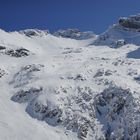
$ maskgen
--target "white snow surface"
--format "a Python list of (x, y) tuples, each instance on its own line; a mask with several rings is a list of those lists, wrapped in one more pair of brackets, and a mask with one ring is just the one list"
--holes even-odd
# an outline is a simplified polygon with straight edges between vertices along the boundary
[[(135, 44), (127, 44), (116, 49), (105, 46), (98, 46), (92, 45), (97, 36), (84, 40), (78, 40), (67, 38), (57, 37), (50, 34), (41, 32), (41, 35), (31, 36), (30, 37), (20, 32), (6, 32), (0, 29), (0, 46), (6, 47), (6, 50), (0, 50), (0, 83), (1, 87), (0, 94), (0, 140), (76, 140), (80, 139), (91, 140), (104, 140), (105, 138), (118, 140), (122, 138), (133, 140), (137, 138), (140, 138), (138, 134), (139, 127), (135, 128), (130, 135), (129, 130), (125, 123), (129, 122), (131, 118), (135, 119), (139, 118), (139, 108), (140, 78), (140, 60), (127, 56), (131, 51), (131, 53), (140, 47)], [(28, 56), (18, 57), (5, 53), (9, 49), (15, 50), (23, 48), (29, 51)], [(105, 89), (109, 89), (111, 88), (116, 89), (116, 91), (108, 90), (109, 94), (113, 93), (114, 97), (102, 97), (104, 92), (106, 93)], [(113, 115), (112, 111), (115, 104), (124, 106), (121, 108), (117, 108), (117, 110)], [(132, 103), (132, 107), (124, 103), (125, 102), (135, 102), (135, 109)], [(103, 98), (106, 105), (102, 107), (101, 103), (99, 104), (101, 98)], [(134, 125), (132, 126), (139, 126), (139, 119)], [(129, 89), (128, 93), (123, 91)], [(118, 103), (121, 99), (123, 103)], [(129, 113), (126, 111), (129, 107)], [(109, 112), (106, 114), (106, 109)], [(117, 94), (113, 92), (119, 92)]]

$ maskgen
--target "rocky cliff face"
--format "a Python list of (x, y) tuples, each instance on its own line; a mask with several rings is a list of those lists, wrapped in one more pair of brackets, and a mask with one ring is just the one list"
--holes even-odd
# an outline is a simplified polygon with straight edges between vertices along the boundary
[(136, 29), (136, 31), (140, 31), (139, 28), (140, 30), (140, 15), (133, 15), (135, 16), (131, 16), (127, 18), (120, 18), (119, 20), (119, 24), (124, 27), (127, 28), (132, 29)]
[(53, 35), (59, 37), (70, 38), (79, 40), (88, 39), (95, 37), (95, 34), (92, 32), (91, 31), (87, 32), (81, 32), (80, 30), (76, 29), (68, 29), (66, 30), (58, 30), (57, 32), (53, 33)]

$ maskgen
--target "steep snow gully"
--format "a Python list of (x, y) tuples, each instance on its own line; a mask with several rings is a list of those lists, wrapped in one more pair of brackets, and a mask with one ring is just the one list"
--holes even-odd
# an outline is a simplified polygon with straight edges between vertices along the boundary
[(92, 32), (81, 32), (76, 29), (60, 30), (54, 33), (50, 33), (46, 30), (30, 29), (24, 30), (17, 32), (6, 32), (0, 29), (0, 83), (1, 87), (0, 94), (0, 140), (79, 140), (139, 140), (140, 138), (140, 15), (135, 15), (127, 18), (120, 18), (119, 22), (108, 29), (107, 31), (100, 35), (96, 35)]

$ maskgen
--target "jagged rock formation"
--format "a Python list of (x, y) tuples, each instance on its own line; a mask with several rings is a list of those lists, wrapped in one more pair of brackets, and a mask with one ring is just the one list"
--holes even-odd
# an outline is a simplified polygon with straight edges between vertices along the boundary
[(24, 48), (12, 49), (10, 49), (4, 46), (0, 46), (0, 54), (12, 56), (10, 57), (18, 57), (16, 58), (21, 57), (25, 57), (30, 55), (32, 53), (30, 51)]
[(29, 50), (22, 48), (14, 50), (13, 49), (7, 50), (5, 52), (6, 55), (9, 55), (13, 57), (24, 57), (29, 55), (30, 54)]
[(140, 29), (140, 15), (139, 14), (137, 15), (131, 16), (127, 18), (120, 18), (119, 20), (119, 24), (123, 26), (124, 27), (131, 29), (136, 29), (138, 32), (139, 30), (138, 29)]
[(93, 32), (82, 32), (77, 29), (69, 29), (65, 30), (58, 30), (57, 32), (53, 33), (53, 35), (59, 37), (70, 38), (79, 40), (92, 38), (96, 36), (95, 35)]
[(16, 94), (12, 96), (11, 100), (16, 101), (14, 102), (22, 103), (27, 102), (33, 99), (37, 96), (38, 96), (38, 95), (42, 90), (41, 86), (40, 88), (32, 88), (34, 87), (30, 88), (30, 89), (25, 91), (21, 89), (22, 90), (19, 90)]
[(0, 68), (0, 78), (4, 76), (6, 73), (5, 71)]
[(106, 89), (103, 92), (96, 96), (95, 101), (95, 106), (97, 115), (99, 119), (104, 126), (104, 131), (106, 139), (112, 140), (113, 139), (129, 139), (133, 140), (136, 139), (136, 140), (140, 139), (140, 137), (139, 133), (140, 129), (139, 124), (140, 124), (139, 113), (138, 114), (136, 113), (139, 109), (139, 105), (140, 101), (137, 102), (134, 98), (133, 96), (133, 92), (132, 94), (129, 89), (124, 89), (116, 87), (113, 86)]
[(42, 36), (40, 37), (45, 36), (50, 32), (48, 30), (44, 30), (44, 31), (36, 29), (27, 29), (25, 30), (21, 30), (19, 33), (23, 34), (29, 37), (30, 37)]

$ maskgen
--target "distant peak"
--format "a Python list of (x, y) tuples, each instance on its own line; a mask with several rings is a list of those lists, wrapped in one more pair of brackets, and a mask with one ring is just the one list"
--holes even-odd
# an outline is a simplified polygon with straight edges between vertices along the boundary
[(123, 17), (119, 18), (118, 23), (115, 24), (108, 28), (107, 31), (106, 31), (100, 35), (98, 37), (93, 44), (96, 45), (103, 46), (101, 45), (105, 46), (104, 45), (114, 48), (117, 48), (123, 46), (127, 44), (131, 44), (140, 45), (140, 14), (136, 14), (138, 15), (132, 15), (128, 17)]
[(48, 30), (44, 30), (34, 29), (25, 29), (27, 30), (23, 30), (19, 31), (19, 33), (24, 34), (29, 37), (36, 36), (43, 36), (48, 34), (50, 32)]
[(138, 15), (132, 15), (128, 17), (121, 17), (119, 20), (119, 24), (124, 27), (126, 28), (133, 29), (140, 31), (140, 14), (136, 14)]
[(82, 32), (78, 29), (67, 29), (65, 30), (61, 29), (53, 33), (54, 36), (68, 38), (80, 40), (87, 39), (94, 37), (95, 37), (95, 34), (94, 33), (90, 31)]

